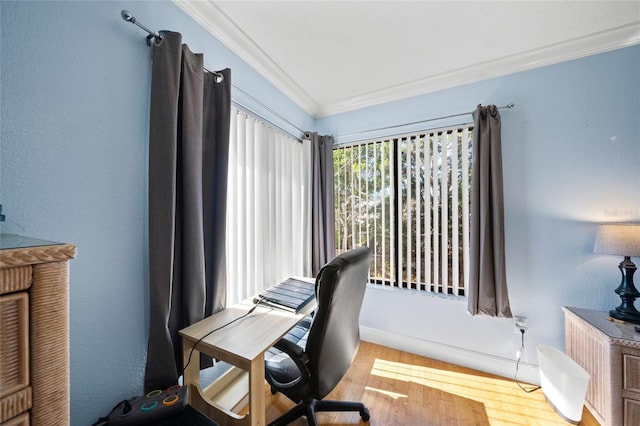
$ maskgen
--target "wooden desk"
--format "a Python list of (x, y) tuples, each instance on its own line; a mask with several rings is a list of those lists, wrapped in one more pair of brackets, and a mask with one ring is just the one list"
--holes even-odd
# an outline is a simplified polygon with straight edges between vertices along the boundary
[[(295, 314), (261, 305), (251, 314), (209, 335), (198, 344), (191, 357), (191, 361), (184, 373), (184, 383), (188, 386), (189, 404), (222, 426), (265, 426), (265, 388), (264, 353), (271, 347), (301, 319), (315, 308), (315, 303), (311, 302), (301, 314)], [(245, 314), (253, 305), (249, 303), (241, 303), (219, 312), (180, 331), (183, 341), (183, 356), (186, 365), (191, 349), (198, 340), (207, 333)], [(200, 352), (235, 366), (206, 388), (201, 389), (199, 376), (200, 366)], [(247, 415), (240, 415), (238, 409), (245, 405), (247, 393), (249, 410)]]

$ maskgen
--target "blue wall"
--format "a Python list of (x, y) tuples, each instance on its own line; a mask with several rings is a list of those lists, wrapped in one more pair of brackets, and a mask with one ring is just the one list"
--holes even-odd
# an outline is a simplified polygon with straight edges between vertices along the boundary
[[(614, 290), (620, 282), (619, 257), (592, 254), (595, 233), (598, 222), (640, 221), (640, 45), (567, 62), (317, 120), (319, 132), (333, 134), (341, 141), (348, 141), (344, 134), (470, 111), (479, 103), (501, 105), (515, 103), (515, 109), (501, 111), (504, 173), (507, 275), (513, 314), (527, 316), (529, 321), (527, 361), (536, 364), (535, 344), (542, 343), (564, 348), (563, 305), (608, 311), (621, 303)], [(468, 316), (465, 302), (432, 297), (420, 297), (369, 288), (366, 295), (361, 324), (374, 332), (367, 337), (429, 355), (439, 348), (449, 357), (454, 349), (461, 353), (460, 362), (510, 377), (514, 374), (514, 355), (521, 342), (511, 320)], [(471, 121), (471, 116), (429, 123), (430, 127)], [(402, 306), (402, 310), (388, 310), (389, 305)], [(406, 336), (405, 342), (398, 343), (398, 336)], [(488, 356), (479, 359), (478, 353)]]
[[(640, 220), (640, 46), (313, 121), (312, 119), (170, 2), (1, 2), (1, 92), (0, 199), (7, 217), (1, 231), (77, 244), (78, 256), (70, 263), (72, 425), (87, 425), (106, 413), (117, 401), (141, 393), (146, 353), (147, 316), (146, 221), (148, 109), (151, 49), (145, 45), (143, 31), (119, 18), (121, 9), (128, 9), (149, 28), (180, 31), (193, 51), (205, 53), (205, 64), (209, 69), (232, 68), (233, 83), (300, 127), (336, 135), (471, 110), (478, 104), (515, 102), (517, 108), (503, 112), (503, 131), (508, 275), (514, 311), (530, 317), (529, 342), (563, 346), (562, 304), (607, 309), (618, 303), (613, 291), (619, 280), (616, 257), (591, 254), (596, 221)], [(512, 358), (519, 343), (508, 320), (466, 316), (463, 302), (429, 297), (412, 297), (374, 290), (367, 293), (362, 318), (365, 327), (502, 358)]]
[(146, 235), (148, 114), (152, 49), (145, 44), (145, 32), (120, 18), (120, 10), (127, 9), (149, 28), (179, 31), (194, 52), (203, 52), (208, 69), (232, 68), (232, 82), (303, 129), (312, 128), (314, 120), (170, 2), (3, 2), (1, 6), (1, 175), (0, 200), (8, 221), (1, 223), (2, 231), (77, 244), (78, 255), (70, 264), (71, 400), (72, 424), (85, 426), (108, 412), (116, 402), (142, 392), (148, 323)]

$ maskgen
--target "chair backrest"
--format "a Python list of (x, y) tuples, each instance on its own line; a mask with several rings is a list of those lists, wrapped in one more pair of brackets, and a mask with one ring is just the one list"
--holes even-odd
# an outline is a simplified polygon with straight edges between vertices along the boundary
[(368, 247), (361, 247), (341, 254), (325, 265), (316, 277), (316, 289), (317, 309), (310, 329), (305, 351), (308, 357), (311, 376), (310, 385), (314, 398), (321, 399), (333, 389), (342, 378), (351, 364), (358, 350), (360, 341), (359, 326), (359, 316), (369, 274), (370, 260), (370, 251)]

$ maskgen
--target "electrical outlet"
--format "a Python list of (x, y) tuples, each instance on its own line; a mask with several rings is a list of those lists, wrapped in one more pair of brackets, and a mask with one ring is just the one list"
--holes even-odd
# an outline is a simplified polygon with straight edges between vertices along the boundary
[(513, 318), (514, 320), (515, 330), (517, 333), (521, 333), (521, 330), (527, 330), (527, 317), (521, 316), (514, 316)]

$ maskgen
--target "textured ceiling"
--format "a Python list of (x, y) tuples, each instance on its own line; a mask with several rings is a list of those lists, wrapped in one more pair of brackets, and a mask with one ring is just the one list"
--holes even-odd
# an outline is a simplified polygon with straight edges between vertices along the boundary
[(640, 43), (640, 1), (387, 1), (194, 1), (175, 0), (176, 3), (305, 110), (316, 117), (328, 115), (546, 65)]

